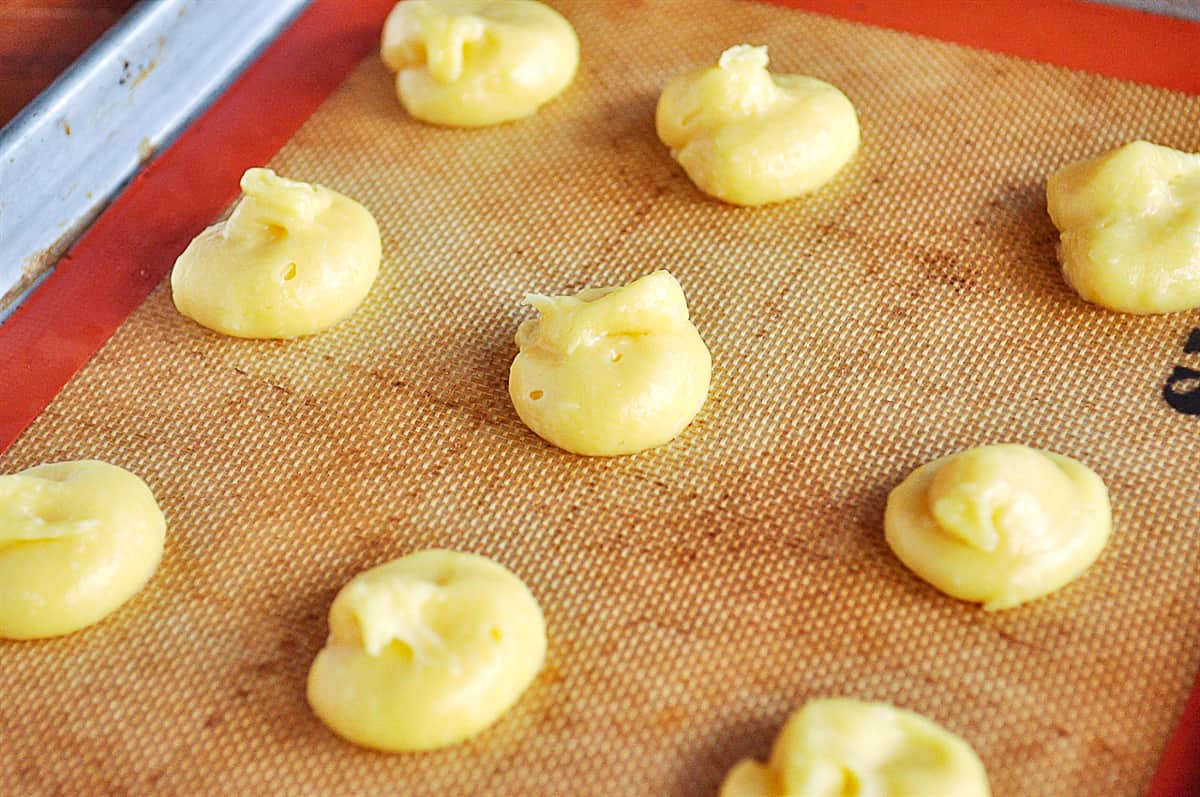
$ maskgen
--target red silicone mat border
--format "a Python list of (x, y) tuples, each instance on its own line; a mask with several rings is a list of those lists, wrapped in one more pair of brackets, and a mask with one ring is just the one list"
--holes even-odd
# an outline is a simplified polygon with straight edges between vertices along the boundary
[[(61, 261), (55, 271), (0, 328), (0, 453), (6, 450), (169, 271), (176, 254), (236, 197), (239, 177), (246, 168), (267, 162), (377, 44), (382, 23), (394, 0), (316, 0), (232, 87), (158, 159), (142, 172)], [(1200, 24), (1077, 0), (998, 0), (985, 4), (964, 0), (770, 0), (779, 4), (1179, 91), (1200, 94)], [(1200, 796), (1200, 688), (1198, 684), (1166, 749), (1148, 797)]]
[(973, 47), (1193, 94), (1200, 94), (1200, 23), (1081, 0), (944, 0), (770, 0), (777, 4), (909, 32)]

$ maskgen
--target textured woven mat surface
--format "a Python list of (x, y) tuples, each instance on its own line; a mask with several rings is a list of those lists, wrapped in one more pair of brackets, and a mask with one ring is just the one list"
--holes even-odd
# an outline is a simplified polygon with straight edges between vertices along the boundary
[[(0, 461), (5, 473), (46, 461), (96, 456), (136, 471), (155, 489), (170, 523), (162, 569), (137, 599), (99, 626), (56, 641), (0, 644), (0, 794), (706, 795), (740, 756), (764, 756), (785, 715), (808, 698), (838, 694), (891, 701), (930, 716), (965, 736), (981, 753), (998, 797), (1139, 795), (1200, 666), (1197, 418), (1174, 412), (1160, 396), (1197, 315), (1134, 319), (1084, 305), (1059, 278), (1043, 180), (1055, 166), (1138, 137), (1200, 150), (1200, 100), (779, 8), (728, 2), (559, 2), (579, 29), (585, 58), (576, 85), (532, 120), (488, 131), (441, 130), (411, 122), (399, 110), (383, 65), (370, 57), (272, 163), (283, 174), (329, 185), (363, 201), (379, 218), (386, 252), (382, 275), (361, 311), (331, 332), (300, 342), (243, 342), (214, 335), (177, 316), (162, 285)], [(515, 709), (476, 741), (435, 754), (385, 757), (337, 741), (306, 709), (303, 678), (326, 633), (326, 612), (336, 590), (359, 570), (431, 545), (478, 552), (502, 561), (525, 579), (544, 606), (551, 640), (547, 667)], [(547, 446), (521, 425), (507, 399), (506, 376), (523, 294), (621, 283), (662, 266), (680, 278), (714, 358), (714, 389), (699, 420), (663, 450), (612, 461), (573, 457)], [(1082, 458), (1108, 481), (1116, 530), (1102, 559), (1074, 586), (1026, 607), (994, 615), (935, 593), (891, 557), (880, 530), (885, 494), (913, 467), (952, 450), (993, 441), (1017, 441)], [(668, 76), (741, 41), (770, 44), (774, 68), (817, 75), (842, 87), (859, 108), (865, 140), (857, 160), (815, 197), (767, 209), (736, 209), (705, 200), (689, 184), (652, 132), (657, 90)]]

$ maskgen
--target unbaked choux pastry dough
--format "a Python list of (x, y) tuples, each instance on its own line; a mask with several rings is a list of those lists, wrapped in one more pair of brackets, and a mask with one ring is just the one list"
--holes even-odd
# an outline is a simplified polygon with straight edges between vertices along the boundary
[(838, 698), (811, 701), (792, 715), (775, 742), (767, 764), (747, 759), (734, 766), (721, 787), (720, 797), (957, 797), (989, 797), (990, 789), (982, 761), (963, 739), (921, 715), (880, 703)]
[(1096, 157), (1064, 166), (1048, 178), (1047, 199), (1049, 214), (1060, 233), (1059, 257), (1066, 281), (1086, 300), (1116, 311), (1138, 314), (1168, 313), (1200, 307), (1200, 153), (1190, 154), (1140, 140)]
[(812, 77), (769, 73), (767, 48), (740, 44), (723, 52), (716, 66), (696, 69), (673, 78), (665, 87), (657, 104), (656, 125), (658, 136), (697, 187), (706, 194), (735, 205), (754, 206), (783, 201), (812, 192), (833, 178), (853, 156), (861, 143), (857, 114), (849, 99), (834, 86)]
[(897, 557), (919, 576), (950, 596), (982, 604), (985, 610), (1007, 609), (1049, 594), (1077, 578), (1097, 559), (1111, 532), (1111, 512), (1107, 489), (1098, 475), (1084, 464), (1065, 456), (1020, 445), (984, 445), (941, 458), (915, 469), (888, 497), (884, 520), (886, 540)]
[(384, 751), (421, 751), (457, 744), (490, 726), (515, 703), (541, 669), (547, 647), (542, 611), (527, 587), (508, 569), (482, 556), (443, 550), (426, 550), (400, 558), (355, 576), (338, 594), (329, 613), (330, 635), (308, 673), (307, 696), (314, 713), (339, 736), (357, 745)]
[(578, 454), (604, 456), (630, 454), (662, 445), (677, 437), (703, 407), (711, 380), (711, 355), (691, 319), (682, 288), (672, 275), (661, 269), (626, 286), (585, 290), (575, 296), (529, 295), (524, 302), (537, 309), (541, 317), (521, 323), (515, 339), (520, 350), (510, 369), (509, 388), (511, 400), (522, 421), (539, 436), (559, 447)]
[(166, 522), (148, 486), (135, 475), (119, 467), (97, 461), (77, 461), (42, 465), (14, 474), (0, 476), (0, 637), (15, 639), (47, 638), (67, 634), (101, 621), (136, 594), (154, 574), (163, 554)]
[(173, 300), (180, 313), (217, 332), (243, 338), (292, 338), (314, 334), (330, 327), (349, 316), (366, 297), (378, 273), (381, 256), (381, 238), (374, 218), (362, 205), (328, 188), (283, 178), (266, 168), (251, 168), (241, 178), (242, 197), (229, 218), (208, 228), (195, 238), (176, 261), (171, 277)]
[(396, 90), (402, 105), (414, 118), (442, 126), (475, 127), (497, 124), (528, 117), (564, 90), (573, 81), (579, 62), (579, 41), (571, 24), (555, 10), (535, 0), (404, 0), (395, 6), (385, 22), (382, 40), (382, 59), (396, 75)]

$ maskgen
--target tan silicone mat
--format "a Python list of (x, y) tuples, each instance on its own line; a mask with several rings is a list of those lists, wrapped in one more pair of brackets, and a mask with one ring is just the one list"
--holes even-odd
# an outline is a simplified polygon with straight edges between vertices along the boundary
[[(1160, 394), (1197, 315), (1135, 319), (1082, 304), (1060, 280), (1042, 186), (1053, 167), (1140, 136), (1188, 150), (1200, 150), (1200, 100), (795, 11), (736, 2), (574, 2), (558, 3), (579, 29), (585, 59), (575, 86), (532, 120), (485, 131), (442, 130), (414, 123), (398, 109), (385, 68), (370, 57), (273, 161), (285, 175), (329, 184), (371, 207), (382, 227), (386, 262), (372, 294), (354, 318), (325, 334), (295, 343), (223, 339), (178, 316), (163, 284), (0, 461), (5, 473), (46, 461), (98, 457), (138, 472), (156, 491), (170, 523), (162, 569), (136, 599), (99, 626), (56, 641), (0, 644), (0, 793), (16, 795), (710, 795), (738, 757), (764, 754), (787, 713), (812, 696), (845, 695), (890, 701), (930, 716), (965, 736), (983, 756), (997, 797), (1110, 797), (1143, 793), (1200, 664), (1197, 419), (1171, 411)], [(546, 668), (514, 710), (475, 741), (439, 753), (389, 756), (360, 751), (334, 738), (306, 709), (303, 678), (326, 633), (326, 612), (337, 589), (359, 570), (434, 545), (478, 552), (499, 560), (525, 578), (545, 609), (551, 645)], [(520, 424), (505, 393), (522, 295), (623, 282), (662, 266), (680, 278), (715, 361), (714, 387), (704, 412), (679, 440), (659, 451), (613, 460), (577, 458), (547, 446)], [(1026, 607), (992, 615), (934, 592), (891, 557), (880, 532), (885, 494), (912, 468), (940, 454), (987, 441), (1019, 441), (1090, 462), (1111, 486), (1116, 530), (1102, 559), (1074, 586)], [(861, 112), (863, 151), (834, 182), (810, 199), (764, 209), (732, 209), (699, 196), (654, 137), (656, 92), (668, 76), (741, 41), (770, 44), (774, 68), (817, 75), (843, 87)]]

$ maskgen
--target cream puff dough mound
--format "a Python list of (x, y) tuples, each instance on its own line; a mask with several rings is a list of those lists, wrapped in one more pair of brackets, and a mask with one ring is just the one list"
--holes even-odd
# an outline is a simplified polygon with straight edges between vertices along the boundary
[(989, 797), (990, 790), (983, 765), (966, 741), (922, 716), (887, 704), (841, 698), (811, 701), (791, 716), (775, 743), (767, 765), (748, 759), (736, 765), (723, 783), (719, 797), (844, 797), (849, 794), (876, 797)]
[(428, 550), (408, 555), (358, 575), (341, 590), (329, 611), (330, 636), (309, 670), (307, 696), (314, 713), (338, 735), (357, 745), (390, 752), (430, 750), (458, 743), (486, 729), (513, 705), (541, 669), (546, 649), (545, 625), (540, 607), (526, 586), (506, 568), (481, 556), (443, 550)]
[(1066, 281), (1086, 300), (1115, 311), (1137, 314), (1167, 313), (1200, 307), (1200, 153), (1190, 154), (1138, 140), (1093, 159), (1065, 165), (1047, 180), (1047, 204), (1053, 223), (1061, 231), (1059, 256)]
[(941, 458), (916, 469), (888, 496), (884, 523), (887, 542), (900, 561), (938, 589), (956, 598), (981, 603), (986, 610), (1007, 609), (1054, 592), (1080, 576), (1098, 557), (1112, 531), (1108, 491), (1099, 476), (1084, 464), (1065, 456), (1015, 444), (981, 446)]
[(98, 461), (77, 461), (43, 465), (0, 477), (0, 637), (12, 639), (46, 638), (67, 634), (100, 621), (135, 595), (155, 573), (163, 552), (166, 523), (151, 491), (141, 479), (121, 468)]
[(579, 62), (579, 41), (570, 23), (553, 9), (535, 0), (405, 0), (395, 6), (386, 21), (382, 39), (382, 59), (396, 75), (396, 90), (402, 106), (415, 118), (432, 124), (460, 127), (488, 126), (528, 117), (560, 93), (573, 81)]
[(328, 188), (282, 178), (269, 169), (253, 168), (244, 173), (240, 184), (244, 195), (227, 220), (211, 226), (194, 239), (176, 261), (170, 280), (174, 302), (180, 313), (217, 332), (243, 338), (292, 338), (314, 334), (330, 327), (349, 316), (366, 297), (378, 273), (381, 256), (381, 239), (375, 220), (362, 205)]
[(707, 397), (711, 376), (711, 355), (692, 322), (682, 288), (672, 275), (661, 269), (624, 287), (585, 290), (575, 296), (530, 295), (525, 302), (539, 310), (540, 318), (522, 322), (515, 338), (520, 350), (510, 369), (509, 390), (512, 401), (523, 423), (548, 442), (573, 453), (601, 456), (629, 454), (660, 446), (674, 439), (695, 417)]
[(675, 77), (667, 84), (657, 104), (656, 123), (658, 136), (700, 191), (734, 205), (756, 206), (783, 201), (812, 192), (830, 180), (854, 155), (860, 144), (859, 122), (851, 101), (833, 85), (802, 75), (774, 75), (768, 71), (767, 47), (739, 45), (724, 51), (716, 66), (697, 69)]

